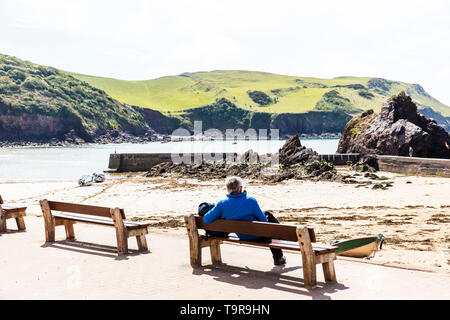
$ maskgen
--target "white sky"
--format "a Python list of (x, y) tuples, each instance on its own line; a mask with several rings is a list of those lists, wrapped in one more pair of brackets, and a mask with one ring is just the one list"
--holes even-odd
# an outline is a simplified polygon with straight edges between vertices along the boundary
[(253, 70), (300, 76), (331, 77), (348, 75), (379, 77), (420, 84), (432, 95), (450, 106), (450, 0), (378, 0), (374, 1), (352, 0), (267, 1), (263, 0), (160, 0), (156, 1), (132, 0), (0, 0), (0, 52), (38, 63), (80, 73), (124, 79), (148, 79), (186, 72), (217, 70)]

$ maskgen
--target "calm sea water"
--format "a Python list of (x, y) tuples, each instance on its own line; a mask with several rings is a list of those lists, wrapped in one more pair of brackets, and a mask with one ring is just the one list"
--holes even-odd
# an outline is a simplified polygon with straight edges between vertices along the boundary
[[(120, 144), (92, 145), (61, 147), (30, 147), (0, 148), (0, 183), (23, 182), (62, 181), (75, 181), (84, 174), (91, 174), (95, 172), (101, 172), (108, 167), (109, 153), (169, 153), (176, 152), (180, 153), (197, 152), (231, 152), (242, 153), (250, 149), (260, 153), (272, 153), (278, 151), (285, 141), (258, 141), (254, 141), (238, 141), (236, 145), (229, 141), (215, 141), (173, 142), (164, 143), (154, 142), (143, 144)], [(336, 152), (339, 139), (302, 139), (302, 145), (311, 148), (321, 154), (331, 154)]]

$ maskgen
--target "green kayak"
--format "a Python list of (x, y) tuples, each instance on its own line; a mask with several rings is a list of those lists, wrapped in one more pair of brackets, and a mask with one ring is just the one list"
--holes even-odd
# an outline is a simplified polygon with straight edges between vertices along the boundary
[(376, 236), (372, 237), (367, 237), (343, 241), (334, 240), (331, 245), (339, 247), (336, 253), (337, 255), (355, 257), (368, 257), (372, 255), (374, 256), (376, 251), (378, 250), (378, 243), (380, 251), (385, 240), (385, 238), (381, 233)]

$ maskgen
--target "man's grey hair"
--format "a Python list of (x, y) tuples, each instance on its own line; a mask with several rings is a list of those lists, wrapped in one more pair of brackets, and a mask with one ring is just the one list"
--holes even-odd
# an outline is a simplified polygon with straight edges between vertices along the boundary
[(228, 177), (226, 180), (226, 184), (227, 190), (229, 194), (235, 194), (240, 192), (240, 187), (243, 186), (243, 182), (241, 178), (236, 176), (231, 176), (233, 177)]

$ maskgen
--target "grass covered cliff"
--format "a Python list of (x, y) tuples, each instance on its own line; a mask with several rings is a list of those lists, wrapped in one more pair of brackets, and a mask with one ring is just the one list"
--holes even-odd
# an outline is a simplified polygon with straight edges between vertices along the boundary
[(112, 98), (103, 91), (54, 68), (39, 65), (10, 56), (0, 55), (0, 138), (21, 139), (44, 139), (59, 137), (73, 129), (76, 135), (87, 141), (91, 141), (97, 136), (105, 134), (110, 131), (118, 130), (135, 135), (145, 133), (149, 129), (141, 112), (136, 108), (120, 102)]

